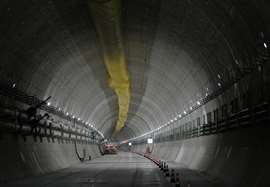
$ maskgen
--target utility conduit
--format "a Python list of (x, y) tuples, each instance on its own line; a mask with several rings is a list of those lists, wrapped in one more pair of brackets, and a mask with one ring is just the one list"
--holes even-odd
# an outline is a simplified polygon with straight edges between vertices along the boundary
[(88, 0), (89, 7), (94, 21), (99, 39), (101, 44), (103, 55), (104, 61), (109, 75), (109, 79), (108, 83), (110, 87), (114, 90), (117, 96), (118, 100), (119, 109), (118, 120), (115, 128), (114, 135), (118, 132), (124, 127), (129, 107), (130, 97), (130, 84), (126, 61), (123, 46), (121, 30), (121, 0)]

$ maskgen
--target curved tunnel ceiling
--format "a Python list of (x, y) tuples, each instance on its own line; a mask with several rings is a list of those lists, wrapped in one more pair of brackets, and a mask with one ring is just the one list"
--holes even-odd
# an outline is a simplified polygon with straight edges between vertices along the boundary
[[(265, 0), (256, 1), (252, 0), (227, 1), (207, 0), (203, 1), (185, 0), (134, 0), (130, 1), (122, 1), (123, 12), (122, 19), (122, 25), (124, 48), (131, 80), (131, 99), (126, 127), (119, 133), (118, 140), (134, 137), (162, 125), (184, 110), (210, 90), (215, 88), (219, 82), (226, 82), (233, 74), (237, 74), (242, 68), (251, 66), (257, 52), (255, 49), (260, 38), (267, 37), (263, 34), (269, 32), (269, 17), (264, 17), (260, 15), (269, 15), (266, 7), (270, 7), (270, 2)], [(108, 76), (102, 57), (95, 27), (87, 6), (87, 2), (82, 0), (74, 0), (28, 1), (24, 0), (10, 1), (6, 0), (0, 2), (1, 16), (1, 51), (2, 60), (0, 72), (1, 80), (10, 83), (15, 82), (18, 88), (42, 98), (52, 95), (52, 104), (73, 115), (92, 123), (109, 137), (116, 123), (118, 111), (117, 98), (114, 93), (107, 85)]]

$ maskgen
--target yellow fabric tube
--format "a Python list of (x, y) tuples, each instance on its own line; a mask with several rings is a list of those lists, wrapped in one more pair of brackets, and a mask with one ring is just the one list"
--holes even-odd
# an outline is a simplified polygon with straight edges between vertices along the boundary
[(114, 135), (120, 131), (124, 127), (128, 112), (130, 99), (130, 87), (129, 74), (127, 69), (127, 65), (124, 52), (122, 39), (121, 28), (121, 0), (88, 0), (88, 2), (93, 19), (94, 20), (98, 36), (101, 44), (103, 55), (104, 61), (109, 75), (109, 79), (108, 83), (110, 87), (114, 90), (117, 96), (118, 100), (119, 110), (118, 119), (117, 123), (115, 127)]

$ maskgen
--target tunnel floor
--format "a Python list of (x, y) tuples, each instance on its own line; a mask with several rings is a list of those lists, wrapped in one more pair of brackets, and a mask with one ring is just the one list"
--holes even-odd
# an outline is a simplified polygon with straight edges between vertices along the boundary
[[(102, 187), (106, 186), (115, 187), (125, 187), (155, 186), (166, 187), (175, 186), (169, 183), (169, 178), (165, 178), (163, 173), (159, 169), (153, 162), (141, 156), (134, 153), (119, 152), (117, 155), (107, 155), (94, 159), (95, 160), (85, 162), (72, 167), (48, 174), (9, 182), (4, 186), (11, 187), (15, 186), (26, 187), (44, 187), (48, 186), (53, 187)], [(170, 168), (173, 168), (180, 173), (181, 186), (188, 187), (222, 187), (221, 183), (201, 173), (191, 170), (185, 169), (177, 163), (169, 163)]]
[(7, 187), (16, 186), (20, 186), (27, 187), (31, 186), (38, 187), (43, 187), (47, 186), (54, 187), (71, 187), (75, 186), (82, 187), (99, 187), (108, 186), (112, 187), (143, 186), (162, 186), (167, 187), (172, 186), (166, 179), (160, 171), (158, 167), (153, 163), (149, 160), (143, 157), (136, 154), (120, 152), (115, 155), (106, 155), (88, 162), (83, 163), (60, 171), (45, 175), (38, 176), (25, 179), (18, 181), (13, 181), (6, 185)]

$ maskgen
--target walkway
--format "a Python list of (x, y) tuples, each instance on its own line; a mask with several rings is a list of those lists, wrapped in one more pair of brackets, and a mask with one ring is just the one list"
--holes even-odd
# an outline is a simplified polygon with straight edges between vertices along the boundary
[(139, 187), (143, 186), (150, 187), (148, 186), (163, 187), (161, 186), (167, 187), (171, 186), (160, 171), (158, 167), (149, 160), (141, 156), (131, 153), (125, 153), (121, 152), (116, 155), (106, 155), (91, 161), (80, 164), (78, 166), (62, 170), (54, 173), (31, 178), (18, 181), (14, 181), (6, 185), (8, 187), (30, 187), (28, 186), (38, 187), (102, 187), (106, 186), (111, 187)]

